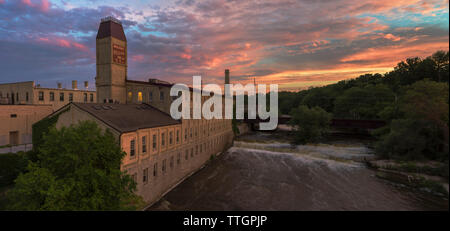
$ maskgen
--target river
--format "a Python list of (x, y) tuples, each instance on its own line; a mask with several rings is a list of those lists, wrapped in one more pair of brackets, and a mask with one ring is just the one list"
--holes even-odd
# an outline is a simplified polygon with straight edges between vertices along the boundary
[(233, 147), (211, 161), (202, 169), (176, 187), (159, 201), (148, 209), (151, 210), (308, 210), (448, 210), (448, 200), (413, 191), (399, 185), (395, 185), (376, 177), (375, 172), (356, 160), (373, 157), (371, 151), (362, 143), (355, 141), (336, 142), (318, 145), (308, 145), (292, 146), (275, 139), (269, 134), (257, 133), (236, 141)]

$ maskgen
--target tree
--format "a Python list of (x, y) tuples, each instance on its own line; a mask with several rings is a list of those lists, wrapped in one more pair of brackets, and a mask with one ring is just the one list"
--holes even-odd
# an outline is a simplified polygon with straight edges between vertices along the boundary
[(319, 142), (328, 131), (332, 115), (319, 107), (308, 108), (306, 105), (302, 105), (297, 108), (293, 109), (291, 113), (292, 117), (290, 124), (294, 127), (295, 135), (295, 143), (303, 144), (311, 142)]
[[(391, 122), (388, 128), (377, 131), (381, 136), (376, 149), (377, 153), (382, 156), (390, 158), (413, 159), (437, 159), (443, 161), (448, 161), (448, 146), (449, 130), (448, 126), (449, 120), (449, 88), (447, 83), (440, 83), (428, 80), (420, 80), (409, 86), (406, 86), (401, 89), (402, 94), (399, 100), (397, 118)], [(393, 109), (388, 107), (383, 112), (386, 114)]]
[(441, 82), (442, 75), (443, 76), (447, 77), (447, 81), (448, 83), (449, 67), (449, 51), (446, 52), (441, 50), (434, 53), (431, 57), (431, 58), (435, 63), (435, 65), (437, 73), (437, 81), (440, 82)]
[(392, 104), (395, 100), (395, 96), (393, 92), (386, 86), (382, 84), (378, 84), (376, 85), (368, 85), (364, 87), (354, 87), (345, 91), (341, 96), (337, 97), (335, 103), (335, 108), (334, 113), (335, 117), (343, 118), (362, 119), (379, 119), (379, 112), (383, 110), (387, 106)]
[(28, 210), (111, 210), (132, 209), (127, 204), (131, 201), (142, 202), (133, 192), (137, 186), (130, 176), (120, 170), (121, 161), (125, 154), (118, 145), (114, 136), (108, 130), (104, 132), (93, 122), (86, 121), (60, 130), (53, 128), (43, 137), (43, 142), (37, 150), (38, 161), (29, 163), (27, 168), (28, 172), (19, 176), (16, 180), (15, 188), (10, 192), (11, 204), (11, 209)]

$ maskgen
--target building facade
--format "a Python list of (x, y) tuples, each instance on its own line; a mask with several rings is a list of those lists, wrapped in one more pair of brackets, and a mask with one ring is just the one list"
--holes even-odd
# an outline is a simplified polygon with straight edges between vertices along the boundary
[[(97, 36), (97, 74), (96, 78), (97, 96), (97, 103), (89, 104), (72, 102), (50, 116), (58, 115), (57, 128), (65, 127), (87, 120), (96, 122), (101, 128), (112, 131), (121, 147), (127, 154), (122, 162), (121, 169), (131, 175), (137, 183), (137, 194), (150, 204), (156, 201), (173, 187), (200, 168), (213, 156), (224, 151), (232, 145), (234, 137), (231, 120), (221, 119), (186, 119), (174, 120), (170, 115), (170, 106), (173, 100), (169, 93), (173, 84), (161, 80), (137, 81), (127, 79), (127, 42), (120, 22), (112, 18), (105, 18), (100, 24)], [(202, 97), (202, 101), (206, 100), (206, 97)]]
[(36, 105), (0, 105), (0, 146), (11, 145), (13, 146), (26, 144), (27, 145), (32, 143), (32, 125), (36, 122), (47, 116), (53, 112), (52, 105), (38, 104)]

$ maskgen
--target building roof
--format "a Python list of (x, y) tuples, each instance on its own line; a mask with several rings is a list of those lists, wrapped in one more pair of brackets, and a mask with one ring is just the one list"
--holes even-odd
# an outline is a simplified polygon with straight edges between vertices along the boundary
[(108, 37), (113, 37), (120, 40), (125, 41), (127, 41), (124, 32), (122, 25), (113, 20), (108, 20), (106, 21), (102, 21), (100, 24), (97, 36), (98, 37), (95, 38), (100, 39)]
[(122, 104), (100, 103), (72, 103), (73, 105), (86, 112), (118, 131), (122, 133), (134, 131), (140, 129), (173, 125), (180, 124), (181, 121), (173, 119), (170, 115), (148, 104)]

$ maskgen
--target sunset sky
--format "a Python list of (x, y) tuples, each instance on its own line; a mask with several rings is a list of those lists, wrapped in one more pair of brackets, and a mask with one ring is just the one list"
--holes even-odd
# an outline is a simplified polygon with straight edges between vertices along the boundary
[(427, 57), (436, 50), (449, 50), (449, 4), (448, 0), (292, 0), (269, 1), (213, 0), (209, 1), (183, 0), (146, 1), (142, 0), (89, 0), (0, 0), (0, 83), (34, 80), (44, 86), (55, 87), (58, 81), (69, 87), (72, 79), (81, 82), (87, 80), (94, 86), (95, 68), (95, 38), (101, 17), (113, 15), (123, 22), (128, 42), (128, 78), (136, 80), (156, 78), (172, 82), (192, 83), (192, 75), (201, 75), (206, 83), (223, 83), (223, 69), (230, 69), (232, 83), (252, 82), (254, 77), (258, 83), (279, 83), (280, 89), (294, 90), (331, 83), (344, 79), (353, 78), (365, 73), (386, 73), (399, 61), (412, 56)]

